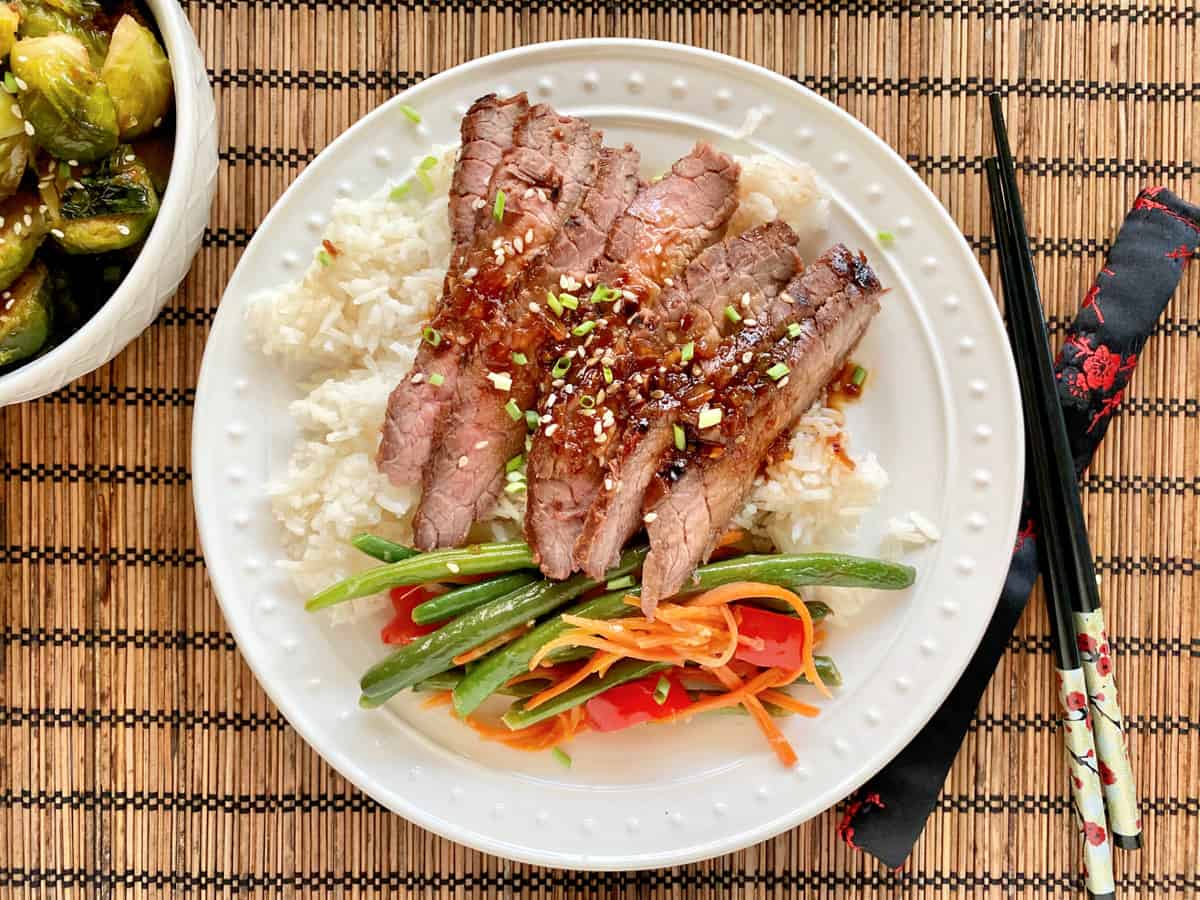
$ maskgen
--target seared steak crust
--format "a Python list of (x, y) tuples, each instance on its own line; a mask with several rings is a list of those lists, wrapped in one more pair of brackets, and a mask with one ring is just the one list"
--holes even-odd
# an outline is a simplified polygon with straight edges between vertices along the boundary
[(611, 230), (598, 283), (619, 292), (617, 301), (595, 313), (594, 330), (562, 345), (562, 358), (571, 360), (570, 377), (554, 381), (542, 407), (549, 420), (535, 436), (527, 465), (528, 493), (526, 533), (546, 576), (565, 579), (575, 567), (574, 552), (589, 507), (604, 484), (603, 445), (620, 434), (619, 422), (646, 382), (641, 370), (658, 362), (637, 356), (631, 321), (654, 310), (662, 290), (696, 254), (718, 239), (737, 205), (736, 190), (739, 168), (731, 158), (699, 143), (690, 154), (680, 159), (662, 179), (642, 189)]
[[(658, 602), (680, 591), (697, 564), (706, 559), (750, 490), (770, 445), (808, 408), (845, 361), (877, 311), (881, 286), (864, 258), (839, 245), (824, 254), (786, 288), (792, 313), (770, 326), (776, 338), (753, 354), (748, 373), (732, 376), (730, 364), (741, 348), (737, 340), (724, 343), (720, 355), (726, 364), (712, 367), (728, 380), (714, 383), (716, 392), (710, 406), (724, 413), (720, 425), (697, 431), (695, 417), (689, 422), (697, 444), (686, 454), (664, 461), (662, 475), (646, 496), (645, 520), (652, 547), (643, 570), (643, 609), (650, 615)], [(776, 380), (765, 373), (778, 363), (788, 367), (788, 374)], [(791, 338), (786, 326), (798, 325), (798, 334)], [(745, 343), (754, 343), (754, 336), (748, 334)]]

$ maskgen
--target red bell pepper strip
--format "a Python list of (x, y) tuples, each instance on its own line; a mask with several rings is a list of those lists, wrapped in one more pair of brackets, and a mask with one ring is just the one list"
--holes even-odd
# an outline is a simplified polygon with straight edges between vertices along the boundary
[(804, 627), (800, 619), (748, 605), (738, 605), (733, 608), (738, 625), (739, 635), (748, 639), (751, 643), (740, 643), (734, 655), (735, 659), (765, 668), (775, 667), (785, 671), (795, 671), (803, 667)]
[[(672, 674), (656, 673), (612, 688), (587, 701), (586, 710), (588, 724), (593, 730), (605, 732), (619, 730), (653, 720), (665, 718), (683, 710), (692, 705), (692, 700)], [(668, 685), (665, 697), (655, 695), (661, 679)]]
[(395, 587), (389, 593), (394, 612), (393, 618), (381, 631), (381, 639), (385, 644), (401, 645), (409, 643), (416, 638), (436, 631), (440, 624), (419, 625), (413, 622), (412, 612), (415, 607), (441, 593), (422, 585)]

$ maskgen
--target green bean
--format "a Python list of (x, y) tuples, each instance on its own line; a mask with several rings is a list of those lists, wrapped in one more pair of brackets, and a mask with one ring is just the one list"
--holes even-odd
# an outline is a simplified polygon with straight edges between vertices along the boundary
[[(821, 680), (825, 685), (834, 687), (839, 686), (843, 683), (842, 675), (831, 657), (822, 655), (814, 655), (814, 663)], [(689, 690), (703, 691), (722, 690), (719, 686), (715, 687), (708, 682), (689, 681), (686, 670), (681, 677), (682, 684)], [(807, 678), (801, 674), (796, 683), (807, 683)]]
[[(379, 705), (396, 693), (451, 667), (453, 658), (503, 633), (552, 611), (602, 583), (583, 576), (577, 576), (562, 582), (536, 581), (470, 611), (429, 634), (413, 640), (367, 671), (360, 683), (364, 705)], [(644, 547), (624, 553), (617, 567), (607, 573), (607, 577), (615, 577), (629, 572), (640, 566), (649, 549)]]
[(625, 659), (614, 664), (602, 678), (590, 678), (531, 710), (526, 710), (521, 703), (515, 703), (501, 718), (507, 726), (514, 730), (525, 728), (582, 704), (601, 693), (619, 685), (671, 667), (669, 663)]
[(393, 563), (419, 555), (420, 551), (398, 544), (386, 539), (367, 533), (362, 533), (354, 537), (351, 542), (354, 547), (367, 555), (386, 563)]
[(475, 544), (465, 548), (434, 551), (373, 568), (350, 577), (318, 593), (307, 602), (306, 609), (310, 611), (321, 609), (357, 598), (372, 595), (393, 587), (437, 581), (448, 576), (501, 573), (531, 567), (534, 563), (531, 549), (523, 542)]
[[(464, 675), (463, 671), (454, 669), (433, 676), (413, 686), (413, 692), (432, 692), (452, 690)], [(546, 687), (551, 679), (548, 675), (545, 681), (531, 680), (522, 682), (515, 685), (503, 687), (496, 693), (517, 698), (524, 698), (537, 693)]]
[(532, 572), (518, 572), (457, 588), (419, 604), (412, 611), (412, 621), (420, 626), (443, 621), (470, 610), (539, 579), (539, 575)]
[[(688, 585), (687, 590), (706, 590), (735, 581), (758, 581), (787, 586), (817, 583), (838, 585), (840, 578), (857, 585), (864, 580), (863, 572), (876, 572), (868, 565), (887, 568), (891, 584), (904, 580), (889, 570), (898, 569), (912, 579), (912, 569), (869, 560), (825, 554), (797, 555), (743, 556), (699, 567)], [(570, 627), (559, 617), (555, 617), (483, 658), (454, 691), (454, 706), (460, 715), (470, 714), (497, 689), (516, 674), (527, 669), (532, 659), (545, 644), (561, 636)], [(568, 610), (571, 615), (601, 619), (615, 618), (632, 611), (624, 597), (640, 595), (640, 587), (608, 593)], [(872, 579), (877, 585), (889, 581), (877, 574)], [(554, 662), (562, 661), (555, 651), (547, 658)]]

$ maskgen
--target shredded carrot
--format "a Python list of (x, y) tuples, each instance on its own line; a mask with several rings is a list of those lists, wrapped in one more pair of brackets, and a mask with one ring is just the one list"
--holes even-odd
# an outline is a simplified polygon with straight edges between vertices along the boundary
[(751, 696), (743, 700), (743, 704), (753, 717), (763, 732), (781, 764), (789, 768), (795, 765), (797, 761), (796, 753), (773, 719), (756, 696)]
[(810, 682), (828, 698), (832, 696), (820, 677), (813, 658), (814, 640), (814, 625), (810, 614), (802, 599), (795, 593), (779, 586), (752, 582), (736, 582), (709, 590), (690, 601), (690, 605), (702, 607), (726, 605), (737, 600), (767, 597), (785, 600), (792, 606), (801, 620), (804, 632), (804, 643), (802, 671)]
[(621, 657), (611, 653), (598, 653), (579, 667), (576, 671), (529, 698), (525, 704), (525, 709), (533, 709), (561, 694), (580, 683), (593, 674), (603, 674), (615, 662)]
[(503, 725), (496, 726), (468, 717), (464, 721), (484, 739), (499, 742), (513, 749), (532, 752), (548, 750), (568, 740), (586, 727), (586, 716), (583, 706), (571, 709), (524, 729), (513, 730)]
[(530, 629), (531, 624), (527, 623), (509, 630), (474, 648), (454, 657), (452, 661), (455, 665), (462, 665), (480, 658), (524, 633)]
[(671, 663), (677, 665), (682, 665), (687, 661), (677, 654), (657, 653), (630, 647), (599, 637), (582, 634), (573, 634), (569, 632), (559, 638), (547, 643), (530, 662), (530, 669), (535, 668), (542, 658), (557, 649), (565, 647), (589, 647), (596, 650), (615, 654), (621, 657), (630, 657), (646, 661)]
[(425, 709), (430, 709), (435, 708), (449, 704), (452, 701), (453, 691), (440, 691), (432, 694), (422, 702), (421, 707)]
[(745, 536), (745, 532), (740, 529), (731, 529), (722, 536), (715, 545), (714, 549), (718, 549), (726, 547), (741, 541)]
[(507, 688), (528, 681), (553, 681), (570, 671), (569, 667), (558, 665), (542, 666), (536, 670), (520, 672), (504, 683)]
[(776, 685), (783, 674), (777, 669), (772, 668), (763, 671), (748, 682), (738, 684), (742, 686), (728, 692), (703, 699), (659, 721), (676, 721), (689, 719), (695, 715), (712, 710), (719, 709), (740, 704), (745, 697), (752, 696), (762, 689)]
[(780, 690), (770, 689), (765, 689), (758, 695), (760, 699), (776, 706), (806, 717), (816, 717), (819, 713), (819, 708), (805, 703)]

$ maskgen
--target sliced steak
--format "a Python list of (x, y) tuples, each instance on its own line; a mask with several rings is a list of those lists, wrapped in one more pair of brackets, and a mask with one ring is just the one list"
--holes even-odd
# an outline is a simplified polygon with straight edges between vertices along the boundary
[[(449, 273), (439, 307), (430, 326), (433, 342), (422, 340), (412, 371), (397, 385), (389, 399), (377, 464), (394, 484), (416, 483), (456, 396), (456, 380), (462, 362), (482, 331), (493, 325), (513, 282), (543, 253), (594, 180), (601, 136), (582, 120), (561, 117), (548, 106), (540, 105), (530, 108), (516, 127), (512, 144), (494, 172), (472, 244), (458, 271)], [(502, 215), (497, 219), (493, 214), (501, 191), (504, 196)]]
[(473, 244), (478, 222), (485, 214), (491, 180), (504, 155), (513, 145), (516, 126), (527, 114), (529, 107), (526, 95), (522, 93), (503, 100), (490, 93), (476, 100), (463, 118), (461, 125), (461, 148), (450, 188), (449, 212), (453, 249), (450, 269), (456, 271)]
[[(539, 352), (551, 334), (551, 312), (543, 307), (545, 295), (583, 282), (603, 255), (609, 229), (633, 198), (638, 187), (639, 152), (628, 145), (622, 149), (605, 148), (601, 153), (597, 177), (575, 214), (568, 218), (548, 252), (524, 274), (520, 290), (511, 292), (504, 318), (476, 347), (458, 378), (453, 414), (424, 470), (422, 498), (414, 519), (415, 542), (422, 550), (462, 544), (472, 524), (489, 513), (505, 484), (505, 463), (523, 451), (527, 428), (523, 414), (514, 419), (508, 410), (535, 410), (539, 383)], [(508, 391), (499, 390), (489, 375), (512, 380)], [(513, 353), (525, 354), (526, 365), (515, 365)], [(531, 312), (531, 301), (542, 311)]]
[[(643, 610), (650, 616), (658, 602), (680, 591), (698, 563), (706, 559), (747, 496), (769, 448), (815, 400), (845, 361), (877, 311), (881, 285), (864, 258), (839, 245), (829, 250), (786, 288), (792, 314), (775, 325), (780, 335), (754, 354), (749, 372), (715, 385), (716, 394), (709, 408), (722, 410), (721, 424), (697, 432), (694, 414), (689, 424), (699, 443), (695, 450), (665, 461), (663, 473), (647, 493), (644, 518), (652, 547), (643, 569)], [(789, 373), (776, 381), (765, 373), (778, 363), (788, 367)], [(720, 354), (730, 358), (738, 352), (735, 341)], [(787, 325), (798, 325), (797, 337), (788, 336)], [(714, 368), (727, 374), (728, 365)]]
[[(671, 288), (665, 290), (646, 330), (646, 339), (659, 339), (662, 357), (672, 367), (703, 369), (726, 331), (736, 326), (724, 310), (734, 307), (745, 320), (768, 314), (773, 301), (798, 271), (797, 235), (779, 220), (715, 244), (698, 255)], [(642, 498), (657, 470), (659, 460), (674, 441), (682, 403), (669, 389), (661, 399), (651, 399), (641, 410), (631, 413), (618, 440), (602, 446), (605, 489), (599, 491), (589, 509), (574, 549), (574, 561), (587, 575), (598, 579), (616, 561), (625, 542), (642, 527)], [(682, 361), (679, 346), (692, 343), (692, 360)]]
[(653, 310), (661, 292), (695, 255), (718, 239), (737, 205), (736, 190), (739, 168), (731, 158), (701, 143), (679, 160), (662, 179), (640, 190), (609, 236), (598, 284), (619, 292), (611, 306), (595, 310), (605, 314), (591, 320), (594, 329), (562, 344), (560, 357), (571, 360), (571, 372), (553, 382), (541, 410), (551, 420), (535, 435), (527, 466), (528, 495), (525, 531), (546, 576), (565, 579), (575, 567), (574, 550), (587, 511), (604, 481), (601, 446), (620, 433), (618, 419), (630, 405), (626, 387), (635, 394), (645, 381), (640, 369), (658, 364), (656, 359), (637, 356), (631, 322), (643, 311)]

